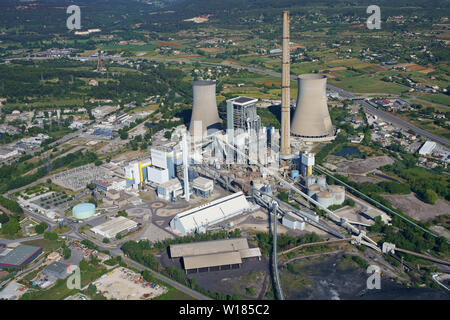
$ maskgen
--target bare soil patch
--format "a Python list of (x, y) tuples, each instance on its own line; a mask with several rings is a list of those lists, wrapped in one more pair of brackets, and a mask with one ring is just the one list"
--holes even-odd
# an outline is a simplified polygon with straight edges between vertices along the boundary
[(388, 199), (392, 203), (394, 207), (400, 209), (407, 215), (412, 218), (417, 220), (424, 221), (432, 219), (437, 216), (444, 214), (448, 214), (450, 211), (450, 206), (445, 200), (439, 199), (434, 205), (428, 204), (424, 202), (419, 199), (412, 193), (407, 195), (384, 195), (384, 197)]

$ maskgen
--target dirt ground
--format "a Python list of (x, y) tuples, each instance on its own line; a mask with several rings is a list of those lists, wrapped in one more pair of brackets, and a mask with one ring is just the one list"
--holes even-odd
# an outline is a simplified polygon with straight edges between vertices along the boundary
[(154, 298), (167, 292), (167, 289), (160, 286), (153, 287), (143, 285), (147, 282), (138, 282), (141, 276), (130, 270), (122, 267), (120, 267), (104, 275), (93, 283), (97, 286), (97, 290), (101, 292), (107, 299), (128, 300), (144, 300)]
[(420, 200), (412, 193), (408, 195), (384, 195), (384, 197), (391, 201), (394, 207), (400, 209), (407, 215), (414, 219), (424, 221), (429, 220), (437, 216), (444, 214), (448, 214), (450, 211), (450, 205), (444, 200), (440, 199), (433, 205), (428, 204)]
[(359, 175), (349, 174), (348, 176), (350, 180), (359, 183), (367, 182), (374, 183), (378, 183), (385, 180), (375, 178), (375, 177)]
[(173, 239), (175, 237), (174, 236), (163, 229), (158, 227), (151, 223), (150, 223), (141, 234), (140, 233), (139, 239), (147, 239), (152, 242), (161, 241), (169, 238)]
[(360, 174), (367, 173), (385, 165), (392, 164), (394, 163), (394, 160), (388, 156), (379, 156), (381, 157), (376, 157), (368, 159), (362, 160), (361, 159), (350, 161), (346, 161), (338, 165), (338, 171), (347, 173)]

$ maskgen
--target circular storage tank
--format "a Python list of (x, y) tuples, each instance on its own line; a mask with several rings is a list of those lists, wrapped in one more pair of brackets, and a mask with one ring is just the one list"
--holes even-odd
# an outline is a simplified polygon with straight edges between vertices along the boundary
[(95, 205), (91, 203), (83, 203), (77, 205), (73, 207), (72, 211), (73, 215), (74, 218), (82, 220), (85, 219), (89, 218), (95, 215)]
[(333, 185), (329, 187), (330, 192), (334, 195), (334, 204), (341, 205), (345, 200), (345, 188), (341, 186)]
[(326, 186), (326, 177), (324, 176), (319, 176), (317, 179), (317, 184), (321, 186)]
[(334, 198), (333, 194), (329, 192), (324, 191), (322, 192), (318, 192), (316, 195), (316, 200), (323, 206), (327, 208), (332, 205), (334, 204)]
[(320, 186), (318, 184), (315, 184), (311, 185), (308, 189), (308, 195), (311, 196), (312, 196), (320, 191)]

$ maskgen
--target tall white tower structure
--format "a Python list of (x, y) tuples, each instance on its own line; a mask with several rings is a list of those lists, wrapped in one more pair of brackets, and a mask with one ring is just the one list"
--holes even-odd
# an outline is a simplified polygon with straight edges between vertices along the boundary
[(304, 152), (301, 156), (301, 172), (304, 177), (311, 176), (312, 174), (312, 170), (315, 163), (315, 157), (313, 153)]

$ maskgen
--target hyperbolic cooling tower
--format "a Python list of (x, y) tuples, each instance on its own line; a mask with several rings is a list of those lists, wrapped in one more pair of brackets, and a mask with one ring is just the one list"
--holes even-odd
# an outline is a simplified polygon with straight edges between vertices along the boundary
[(298, 76), (298, 92), (296, 109), (291, 126), (291, 133), (294, 135), (306, 138), (319, 138), (333, 136), (334, 130), (329, 114), (327, 105), (326, 88), (326, 76), (317, 74), (306, 74)]
[[(193, 88), (193, 104), (191, 120), (189, 128), (190, 133), (192, 136), (195, 132), (203, 135), (208, 129), (220, 129), (221, 123), (218, 112), (216, 101), (216, 81), (194, 81), (192, 86)], [(200, 124), (201, 121), (201, 131), (194, 127)]]

